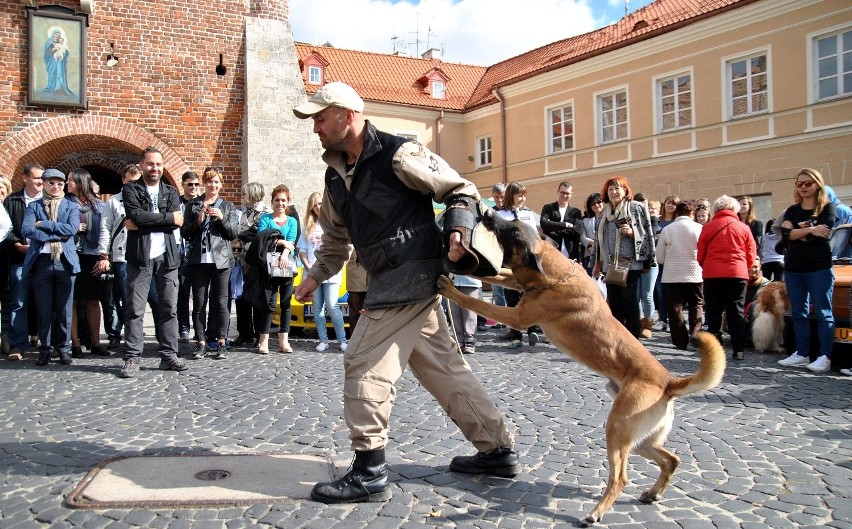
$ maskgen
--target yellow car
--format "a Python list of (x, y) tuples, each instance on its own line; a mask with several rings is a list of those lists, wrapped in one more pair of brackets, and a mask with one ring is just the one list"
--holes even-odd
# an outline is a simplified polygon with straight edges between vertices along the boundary
[[(313, 305), (311, 302), (304, 304), (296, 300), (295, 295), (291, 296), (291, 328), (315, 328), (316, 325), (314, 319)], [(344, 327), (349, 328), (348, 318), (349, 308), (347, 301), (348, 297), (346, 286), (346, 272), (344, 268), (337, 303), (344, 317)], [(294, 290), (301, 283), (304, 269), (300, 267), (297, 275), (294, 279)], [(273, 316), (273, 325), (280, 325), (280, 303)], [(332, 325), (330, 318), (326, 317), (326, 327), (331, 329)]]

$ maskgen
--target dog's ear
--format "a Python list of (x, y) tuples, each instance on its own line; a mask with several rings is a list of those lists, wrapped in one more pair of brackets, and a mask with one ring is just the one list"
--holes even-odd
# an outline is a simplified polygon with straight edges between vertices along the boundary
[(521, 260), (523, 265), (529, 268), (536, 270), (544, 276), (544, 273), (541, 262), (541, 255), (533, 252), (534, 251), (528, 251), (523, 254)]

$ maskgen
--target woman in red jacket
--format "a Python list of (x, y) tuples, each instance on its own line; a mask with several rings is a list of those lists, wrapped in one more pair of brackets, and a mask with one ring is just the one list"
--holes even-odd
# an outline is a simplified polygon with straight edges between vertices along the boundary
[(709, 332), (715, 334), (721, 343), (722, 312), (726, 312), (728, 320), (728, 331), (731, 337), (734, 359), (742, 359), (747, 339), (747, 329), (744, 319), (744, 306), (748, 272), (756, 257), (756, 245), (750, 229), (747, 225), (739, 221), (738, 213), (741, 207), (736, 199), (723, 194), (714, 202), (712, 208), (713, 216), (709, 222), (703, 226), (698, 242), (698, 259), (703, 271), (705, 302), (705, 316)]

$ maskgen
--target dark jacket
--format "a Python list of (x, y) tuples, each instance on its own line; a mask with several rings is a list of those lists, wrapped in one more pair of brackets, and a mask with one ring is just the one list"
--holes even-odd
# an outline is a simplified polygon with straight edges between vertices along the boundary
[(12, 222), (12, 229), (6, 240), (8, 247), (8, 262), (11, 264), (21, 265), (24, 261), (26, 254), (22, 253), (15, 249), (15, 242), (26, 244), (26, 238), (22, 234), (22, 228), (24, 216), (26, 209), (26, 203), (24, 197), (25, 189), (22, 189), (9, 195), (4, 201), (4, 205), (9, 215)]
[[(569, 205), (566, 210), (564, 217), (560, 217), (558, 202), (548, 204), (544, 205), (541, 214), (540, 224), (543, 232), (555, 242), (560, 251), (564, 242), (569, 254), (569, 257), (576, 260), (580, 259), (582, 254), (581, 247), (580, 238), (583, 231), (582, 214), (580, 210)], [(574, 226), (570, 228), (565, 227), (566, 221)]]
[(365, 305), (367, 309), (391, 307), (423, 302), (437, 293), (436, 281), (442, 270), (444, 253), (440, 230), (436, 224), (431, 196), (410, 188), (403, 184), (394, 172), (393, 157), (406, 139), (379, 131), (369, 124), (366, 131), (364, 145), (354, 170), (354, 176), (349, 190), (334, 168), (329, 167), (325, 179), (326, 188), (335, 207), (343, 218), (361, 264), (365, 267), (371, 278)]
[[(220, 199), (214, 206), (222, 210), (223, 220), (208, 217), (209, 222), (208, 227), (214, 264), (217, 269), (231, 269), (234, 265), (233, 252), (231, 248), (231, 241), (237, 238), (239, 213), (231, 202)], [(201, 263), (202, 247), (202, 236), (204, 231), (198, 221), (204, 202), (204, 196), (202, 195), (187, 202), (184, 206), (184, 222), (180, 230), (182, 237), (188, 241), (188, 265), (195, 265)]]
[(164, 232), (166, 251), (164, 257), (164, 263), (167, 269), (176, 269), (180, 263), (180, 257), (174, 232), (177, 226), (174, 221), (174, 213), (181, 211), (179, 197), (175, 188), (167, 184), (161, 180), (159, 184), (158, 205), (158, 213), (151, 210), (150, 196), (147, 191), (143, 177), (136, 181), (129, 183), (122, 188), (122, 193), (127, 219), (131, 220), (138, 226), (139, 230), (128, 230), (126, 257), (127, 263), (140, 268), (150, 266), (150, 233)]

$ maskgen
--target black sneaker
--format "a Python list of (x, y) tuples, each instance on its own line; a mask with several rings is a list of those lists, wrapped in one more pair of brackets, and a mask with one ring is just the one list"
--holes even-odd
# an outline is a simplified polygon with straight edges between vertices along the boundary
[(514, 477), (518, 472), (520, 468), (518, 453), (508, 448), (497, 448), (488, 453), (480, 452), (473, 456), (455, 456), (451, 462), (450, 467), (450, 471), (472, 474), (487, 474), (506, 477)]
[(91, 346), (90, 352), (95, 355), (100, 356), (111, 356), (111, 353), (105, 348), (101, 345), (100, 344), (92, 347)]
[(199, 343), (194, 350), (190, 357), (190, 359), (196, 360), (203, 359), (206, 355), (207, 348), (205, 344)]
[(71, 357), (74, 358), (84, 358), (83, 352), (81, 346), (73, 346), (71, 350)]
[(181, 331), (179, 335), (179, 342), (182, 343), (187, 343), (190, 341), (189, 336), (189, 332), (187, 331)]
[(183, 371), (188, 369), (186, 363), (176, 356), (171, 356), (173, 357), (162, 358), (158, 368), (161, 370), (166, 370)]
[(109, 336), (107, 347), (107, 349), (112, 350), (119, 348), (121, 344), (121, 338), (118, 336)]
[(213, 358), (218, 360), (227, 358), (227, 351), (226, 344), (222, 343), (218, 343), (217, 346), (216, 352), (213, 357)]
[(528, 338), (530, 346), (534, 346), (539, 342), (540, 338), (537, 332), (531, 332), (528, 334)]
[(135, 376), (139, 371), (139, 365), (137, 361), (132, 359), (125, 360), (125, 362), (123, 367), (120, 372), (120, 377), (125, 378), (131, 378)]

